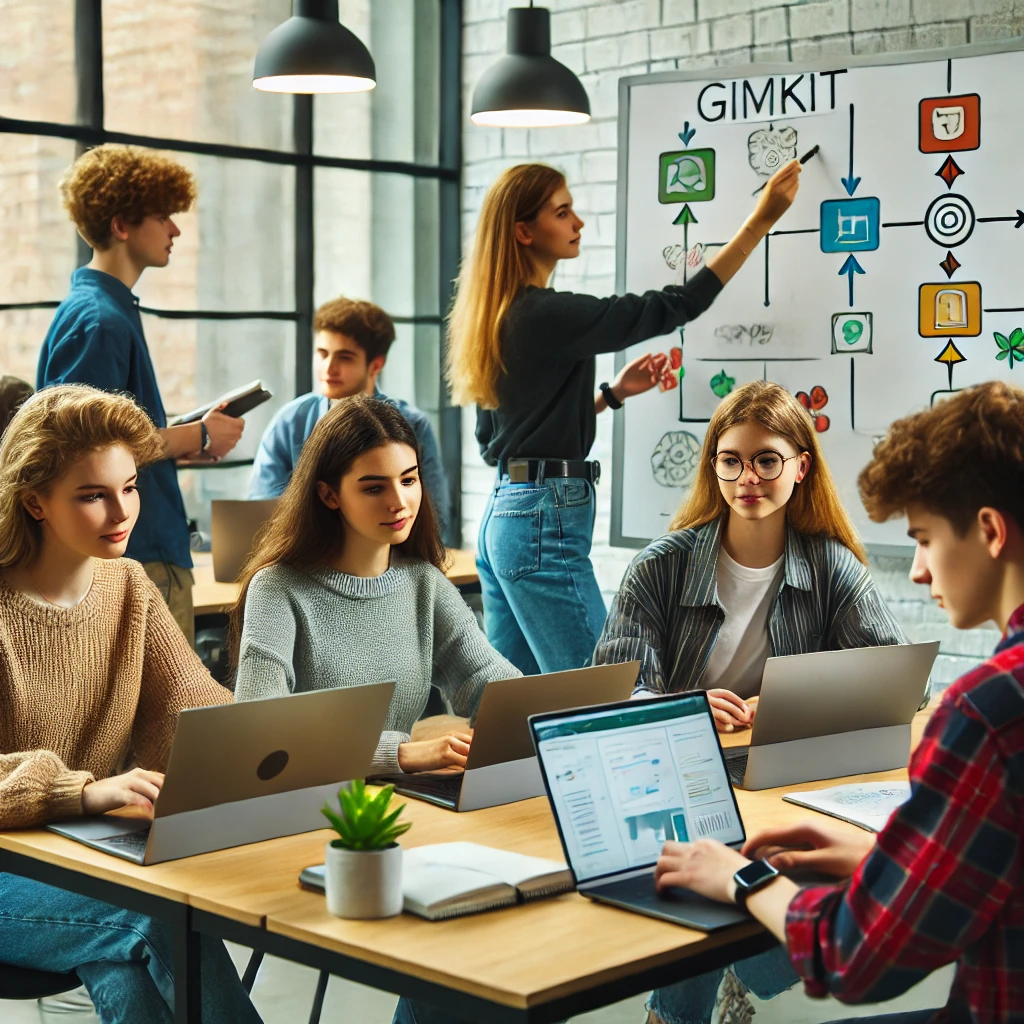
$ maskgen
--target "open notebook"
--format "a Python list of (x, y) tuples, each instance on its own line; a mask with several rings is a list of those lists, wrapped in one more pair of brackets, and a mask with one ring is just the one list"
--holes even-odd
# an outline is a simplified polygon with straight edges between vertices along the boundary
[(883, 828), (894, 810), (905, 802), (910, 797), (910, 786), (908, 782), (897, 781), (873, 783), (853, 783), (815, 791), (788, 793), (782, 797), (785, 801), (835, 817), (870, 831), (877, 832)]
[[(564, 862), (528, 856), (467, 842), (454, 842), (417, 847), (403, 851), (402, 878), (405, 910), (430, 920), (437, 920), (479, 912), (574, 890), (572, 874)], [(300, 875), (300, 882), (305, 888), (324, 891), (324, 865), (306, 868)]]

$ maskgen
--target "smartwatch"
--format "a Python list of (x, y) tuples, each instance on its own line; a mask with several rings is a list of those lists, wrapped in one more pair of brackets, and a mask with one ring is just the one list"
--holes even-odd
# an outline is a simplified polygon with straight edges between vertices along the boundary
[(622, 408), (623, 402), (616, 398), (610, 386), (607, 382), (603, 382), (599, 385), (599, 389), (608, 407), (613, 410), (617, 410)]
[(200, 420), (201, 434), (201, 438), (202, 442), (201, 447), (201, 451), (204, 452), (208, 451), (212, 444), (212, 440), (204, 423)]
[(779, 875), (779, 871), (766, 860), (762, 859), (750, 863), (739, 870), (733, 875), (736, 886), (735, 893), (735, 902), (738, 907), (745, 910), (747, 899), (751, 893), (755, 892), (767, 885)]

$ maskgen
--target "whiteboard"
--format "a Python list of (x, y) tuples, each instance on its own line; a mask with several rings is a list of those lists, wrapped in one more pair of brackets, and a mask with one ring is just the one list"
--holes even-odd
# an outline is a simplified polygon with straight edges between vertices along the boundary
[(633, 77), (620, 80), (617, 266), (617, 291), (638, 292), (685, 281), (733, 234), (756, 204), (752, 194), (776, 165), (819, 145), (819, 152), (805, 164), (797, 200), (704, 315), (675, 334), (635, 346), (618, 357), (618, 366), (646, 351), (664, 351), (682, 370), (615, 413), (612, 544), (637, 547), (662, 534), (693, 479), (708, 418), (728, 390), (754, 379), (773, 380), (804, 397), (842, 497), (863, 538), (876, 552), (907, 543), (905, 522), (871, 523), (855, 490), (857, 475), (893, 419), (929, 407), (968, 385), (995, 378), (1024, 383), (1024, 191), (1024, 133), (1021, 123), (1024, 53), (1019, 42), (1003, 46), (856, 59), (843, 64), (781, 65)]

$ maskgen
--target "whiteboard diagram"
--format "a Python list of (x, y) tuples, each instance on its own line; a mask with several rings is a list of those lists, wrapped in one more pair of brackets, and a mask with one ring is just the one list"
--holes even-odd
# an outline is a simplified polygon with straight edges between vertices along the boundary
[(908, 545), (904, 523), (873, 524), (867, 519), (856, 491), (856, 477), (870, 457), (872, 445), (893, 420), (941, 401), (965, 386), (994, 378), (1023, 382), (1024, 326), (1024, 107), (1012, 84), (1024, 76), (1024, 52), (1004, 46), (851, 60), (846, 65), (778, 66), (633, 77), (620, 81), (617, 291), (639, 292), (685, 282), (732, 236), (755, 205), (757, 190), (780, 165), (819, 146), (804, 168), (797, 200), (704, 315), (671, 336), (636, 346), (620, 356), (620, 363), (647, 351), (662, 351), (670, 358), (659, 388), (630, 400), (616, 416), (612, 543), (637, 546), (662, 533), (697, 472), (705, 427), (719, 401), (742, 383), (757, 379), (777, 380), (808, 408), (845, 502), (864, 540), (874, 546)]

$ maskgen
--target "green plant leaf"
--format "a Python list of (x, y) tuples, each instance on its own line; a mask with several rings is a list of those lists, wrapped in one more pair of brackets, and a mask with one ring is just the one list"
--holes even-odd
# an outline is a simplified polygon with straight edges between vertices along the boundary
[(1024, 328), (1019, 327), (1014, 329), (1009, 338), (1010, 344), (1014, 346), (1020, 346), (1024, 341)]
[(1010, 346), (1010, 340), (1005, 336), (998, 332), (994, 332), (994, 337), (996, 342), (1000, 349), (1007, 350)]
[(1000, 361), (1005, 360), (1010, 354), (1009, 350), (1003, 350), (998, 352), (995, 358)]

